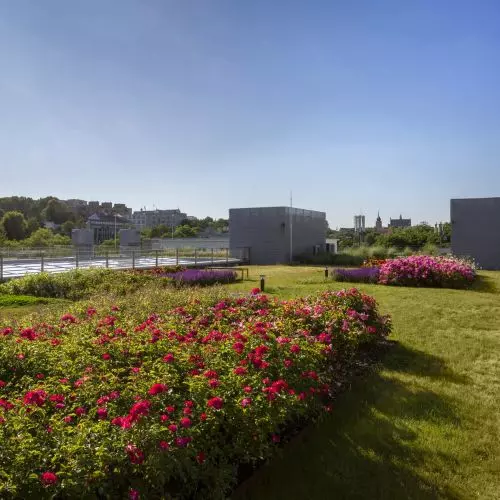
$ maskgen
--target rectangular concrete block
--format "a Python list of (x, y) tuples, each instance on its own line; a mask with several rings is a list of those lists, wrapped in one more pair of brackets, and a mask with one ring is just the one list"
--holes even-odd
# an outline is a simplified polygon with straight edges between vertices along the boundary
[(500, 269), (500, 196), (491, 198), (452, 199), (450, 203), (450, 217), (452, 229), (451, 242), (451, 247), (453, 255), (471, 257), (484, 269), (496, 270)]
[[(315, 248), (324, 248), (326, 240), (326, 214), (322, 212), (286, 207), (260, 207), (256, 208), (238, 208), (229, 210), (230, 249), (232, 256), (244, 248), (248, 249), (250, 263), (255, 264), (280, 264), (290, 262), (290, 254), (292, 250), (292, 258), (302, 254), (312, 254)], [(289, 241), (292, 240), (292, 249)]]

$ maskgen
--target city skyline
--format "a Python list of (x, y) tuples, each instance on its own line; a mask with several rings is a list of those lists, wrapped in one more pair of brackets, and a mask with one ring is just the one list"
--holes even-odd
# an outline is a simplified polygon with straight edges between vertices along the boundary
[(127, 0), (75, 2), (22, 0), (0, 3), (0, 110), (0, 196), (22, 195), (37, 198), (52, 194), (60, 199), (92, 197), (101, 200), (114, 198), (138, 210), (142, 205), (177, 208), (197, 217), (227, 218), (229, 208), (257, 206), (287, 206), (291, 189), (296, 207), (326, 212), (331, 227), (350, 227), (353, 215), (362, 209), (370, 226), (379, 209), (384, 221), (403, 213), (416, 221), (449, 221), (450, 198), (498, 196), (500, 145), (500, 70), (496, 63), (500, 40), (496, 19), (500, 18), (500, 3), (424, 0), (413, 5), (392, 0), (354, 2), (232, 2), (228, 0), (174, 2)]

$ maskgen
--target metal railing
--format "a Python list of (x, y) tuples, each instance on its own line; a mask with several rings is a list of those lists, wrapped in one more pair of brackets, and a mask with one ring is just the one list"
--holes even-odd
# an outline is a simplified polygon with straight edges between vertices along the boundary
[(162, 266), (177, 266), (194, 267), (217, 266), (229, 266), (249, 262), (249, 250), (244, 248), (231, 251), (229, 248), (219, 249), (210, 248), (206, 249), (200, 248), (165, 248), (161, 250), (144, 250), (132, 247), (123, 247), (117, 250), (93, 247), (88, 249), (73, 249), (71, 256), (55, 256), (49, 251), (41, 251), (28, 253), (18, 252), (15, 256), (13, 252), (6, 255), (0, 252), (0, 281), (43, 272), (58, 273), (76, 269), (104, 268), (109, 269), (141, 269)]

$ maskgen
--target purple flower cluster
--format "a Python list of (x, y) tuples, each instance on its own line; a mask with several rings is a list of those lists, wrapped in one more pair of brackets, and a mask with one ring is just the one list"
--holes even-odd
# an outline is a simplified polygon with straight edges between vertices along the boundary
[(200, 285), (225, 284), (235, 282), (237, 277), (235, 272), (230, 270), (211, 270), (187, 269), (178, 272), (166, 274), (166, 276), (171, 279), (177, 284), (196, 285)]
[(372, 267), (365, 267), (353, 269), (336, 269), (334, 272), (334, 279), (337, 281), (372, 283), (377, 283), (379, 279), (379, 267), (374, 266)]
[(380, 266), (379, 283), (387, 285), (416, 286), (457, 288), (464, 287), (472, 283), (476, 276), (475, 269), (468, 263), (458, 259), (450, 257), (437, 257), (421, 255), (413, 255), (415, 256), (405, 257), (388, 260)]

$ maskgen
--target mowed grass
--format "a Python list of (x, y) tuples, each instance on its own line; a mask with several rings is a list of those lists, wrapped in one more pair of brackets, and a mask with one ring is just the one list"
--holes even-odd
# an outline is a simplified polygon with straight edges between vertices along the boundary
[[(358, 285), (360, 289), (376, 298), (382, 312), (393, 316), (393, 343), (377, 365), (360, 378), (336, 400), (333, 411), (317, 424), (313, 424), (280, 450), (278, 457), (262, 467), (233, 494), (234, 500), (263, 499), (476, 499), (500, 499), (500, 273), (482, 272), (480, 281), (474, 290), (456, 290), (388, 287), (373, 285)], [(224, 287), (226, 292), (245, 292), (259, 284), (259, 274), (265, 274), (267, 293), (283, 298), (310, 294), (319, 290), (349, 288), (349, 283), (337, 283), (324, 279), (324, 269), (315, 267), (251, 267), (250, 280)], [(51, 313), (64, 310), (68, 304), (50, 303), (7, 310), (0, 306), (0, 325), (22, 319), (24, 309), (31, 315), (35, 306), (38, 316), (42, 307)], [(143, 304), (157, 303), (163, 292), (156, 290), (153, 301), (144, 299)], [(200, 294), (221, 293), (212, 289), (202, 289)], [(132, 296), (126, 301), (137, 303)]]
[[(311, 426), (281, 450), (280, 456), (262, 468), (233, 494), (235, 499), (427, 499), (496, 499), (500, 498), (500, 292), (500, 273), (483, 272), (476, 290), (455, 290), (387, 287), (375, 285), (360, 285), (360, 289), (376, 298), (382, 312), (391, 314), (393, 321), (392, 339), (398, 342), (384, 355), (379, 365), (339, 397), (331, 414), (321, 423)], [(278, 268), (252, 269), (252, 274), (265, 274), (267, 290), (282, 297), (308, 294), (319, 289), (341, 289), (350, 284), (325, 281), (323, 268)]]

